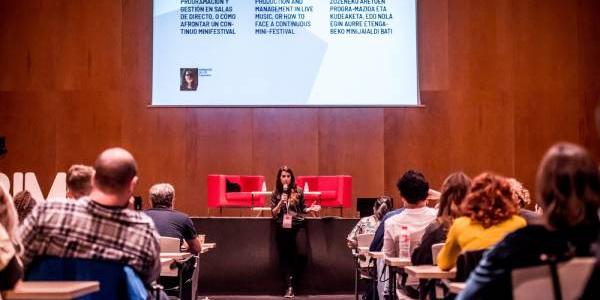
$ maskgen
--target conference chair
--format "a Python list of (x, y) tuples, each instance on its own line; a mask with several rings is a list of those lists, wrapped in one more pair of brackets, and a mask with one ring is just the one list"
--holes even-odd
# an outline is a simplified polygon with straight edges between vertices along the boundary
[(456, 275), (453, 281), (460, 282), (465, 282), (468, 278), (471, 272), (476, 268), (483, 256), (483, 254), (489, 249), (481, 249), (483, 250), (466, 251), (460, 254), (457, 259), (456, 268)]
[(365, 234), (357, 234), (357, 245), (359, 248), (352, 250), (355, 266), (355, 298), (358, 299), (358, 283), (359, 279), (370, 279), (369, 276), (364, 275), (362, 271), (370, 267), (370, 261), (362, 254), (357, 250), (361, 247), (369, 247), (375, 235), (371, 233)]
[(550, 261), (544, 265), (524, 268), (514, 269), (512, 272), (513, 300), (538, 299), (545, 299), (566, 300), (579, 299), (591, 274), (594, 267), (595, 258), (590, 257), (588, 258), (574, 258), (566, 262), (558, 263)]
[(439, 253), (445, 244), (446, 243), (436, 243), (438, 244), (433, 244), (431, 247), (432, 255), (432, 259), (433, 265), (437, 265), (437, 258)]
[(213, 174), (207, 176), (207, 202), (209, 208), (219, 208), (221, 214), (224, 207), (257, 207), (264, 206), (264, 196), (256, 196), (251, 193), (261, 191), (264, 181), (264, 176), (250, 176)]
[[(112, 261), (92, 259), (68, 258), (50, 256), (46, 256), (35, 259), (28, 269), (25, 276), (25, 280), (30, 281), (98, 281), (100, 284), (100, 291), (77, 298), (81, 300), (126, 299), (133, 300), (144, 300), (148, 298), (148, 293), (142, 281), (132, 268), (124, 264)], [(155, 286), (154, 291), (156, 296), (160, 293), (159, 288)]]
[[(192, 280), (195, 278), (194, 273), (198, 272), (197, 268), (198, 264), (198, 256), (194, 255), (184, 260), (175, 262), (175, 268), (171, 268), (170, 266), (165, 266), (161, 268), (161, 277), (160, 281), (165, 287), (165, 292), (169, 295), (175, 295), (182, 299), (193, 299), (193, 295), (195, 291)], [(161, 252), (180, 252), (181, 240), (177, 238), (160, 236), (159, 240)]]
[(334, 176), (296, 176), (296, 185), (301, 188), (308, 187), (310, 192), (320, 192), (316, 194), (305, 193), (304, 198), (306, 206), (311, 206), (314, 202), (322, 207), (340, 208), (340, 216), (342, 213), (342, 209), (351, 207), (352, 203), (352, 177), (345, 175), (338, 175)]

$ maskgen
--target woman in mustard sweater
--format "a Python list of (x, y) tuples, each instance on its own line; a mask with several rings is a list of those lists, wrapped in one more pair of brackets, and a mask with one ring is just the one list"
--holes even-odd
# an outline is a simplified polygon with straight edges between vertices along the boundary
[(506, 235), (526, 225), (526, 221), (518, 215), (520, 206), (513, 200), (511, 188), (507, 180), (500, 176), (489, 173), (482, 173), (473, 180), (469, 194), (461, 206), (463, 217), (457, 218), (451, 226), (444, 246), (438, 256), (438, 266), (443, 270), (448, 270), (454, 267), (460, 252), (480, 250), (490, 248), (500, 241)]

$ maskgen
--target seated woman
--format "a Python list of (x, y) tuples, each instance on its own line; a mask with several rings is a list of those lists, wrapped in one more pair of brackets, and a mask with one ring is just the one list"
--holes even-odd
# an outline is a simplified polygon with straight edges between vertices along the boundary
[(543, 225), (530, 225), (507, 236), (485, 255), (467, 281), (466, 287), (457, 299), (512, 299), (511, 273), (513, 269), (542, 264), (541, 257), (557, 257), (560, 261), (575, 256), (592, 256), (591, 246), (597, 239), (600, 226), (597, 211), (600, 200), (600, 176), (597, 164), (586, 150), (573, 144), (562, 143), (552, 146), (544, 157), (538, 170), (536, 187), (537, 191), (537, 201), (543, 208)]
[(460, 206), (466, 196), (470, 186), (471, 180), (467, 175), (462, 172), (456, 172), (449, 175), (443, 182), (437, 217), (435, 221), (426, 228), (420, 244), (412, 253), (411, 261), (413, 265), (429, 265), (433, 264), (432, 251), (432, 245), (445, 242), (448, 231), (454, 220), (462, 215), (460, 211)]
[(16, 229), (19, 223), (16, 211), (11, 198), (7, 191), (6, 192), (1, 184), (0, 187), (0, 291), (12, 289), (18, 280), (22, 277), (23, 273), (22, 265), (18, 260), (17, 254), (19, 254), (21, 248), (17, 238)]
[(357, 237), (360, 234), (374, 234), (381, 220), (386, 213), (390, 210), (391, 206), (391, 201), (390, 197), (385, 196), (381, 196), (375, 202), (373, 208), (373, 215), (366, 217), (360, 219), (359, 221), (348, 235), (346, 239), (347, 241), (347, 246), (350, 248), (356, 248), (358, 244)]
[(541, 216), (538, 212), (527, 209), (531, 202), (529, 190), (523, 186), (521, 182), (520, 182), (514, 178), (509, 178), (508, 182), (510, 185), (513, 192), (513, 196), (515, 200), (519, 205), (520, 209), (519, 215), (525, 219), (528, 224), (540, 223), (539, 222)]
[(443, 270), (449, 270), (455, 266), (457, 259), (461, 252), (487, 249), (493, 246), (508, 234), (526, 225), (525, 221), (522, 217), (518, 216), (519, 206), (514, 200), (510, 186), (504, 178), (490, 173), (482, 173), (473, 180), (469, 193), (461, 206), (463, 217), (456, 218), (449, 230), (446, 242), (438, 256), (438, 266)]

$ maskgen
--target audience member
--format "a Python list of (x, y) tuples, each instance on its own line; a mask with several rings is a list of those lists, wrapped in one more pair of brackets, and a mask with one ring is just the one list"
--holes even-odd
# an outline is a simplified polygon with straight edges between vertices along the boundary
[(202, 245), (197, 237), (197, 233), (193, 224), (189, 216), (181, 212), (174, 210), (175, 194), (174, 188), (171, 184), (165, 183), (161, 183), (152, 186), (149, 191), (149, 195), (151, 200), (152, 208), (144, 212), (154, 221), (157, 230), (161, 236), (177, 238), (187, 243), (189, 251), (194, 254), (200, 253)]
[(391, 207), (391, 201), (390, 197), (384, 196), (380, 196), (375, 202), (373, 208), (373, 215), (366, 217), (360, 219), (359, 221), (348, 235), (346, 239), (347, 239), (347, 244), (349, 248), (356, 248), (358, 244), (357, 237), (360, 234), (374, 234), (376, 230), (379, 225), (380, 221), (383, 217), (388, 212)]
[(462, 205), (461, 209), (464, 216), (456, 219), (449, 230), (446, 242), (438, 256), (438, 266), (443, 270), (448, 270), (455, 266), (457, 258), (461, 252), (487, 249), (493, 246), (506, 235), (526, 225), (526, 221), (518, 215), (519, 207), (514, 200), (510, 186), (505, 178), (489, 173), (482, 173), (473, 180), (470, 191)]
[(600, 224), (597, 213), (600, 196), (600, 176), (597, 164), (586, 150), (576, 145), (567, 143), (559, 143), (550, 148), (544, 157), (538, 170), (536, 186), (537, 201), (543, 208), (543, 225), (530, 225), (509, 235), (490, 251), (486, 253), (476, 269), (471, 273), (464, 291), (459, 295), (457, 299), (512, 299), (511, 275), (512, 269), (543, 264), (542, 257), (554, 257), (559, 260), (565, 260), (573, 256), (592, 256), (591, 245), (597, 240)]
[(426, 228), (419, 246), (412, 252), (411, 260), (413, 265), (429, 265), (433, 264), (432, 251), (432, 245), (445, 242), (448, 231), (454, 220), (462, 215), (460, 207), (470, 188), (471, 180), (467, 175), (462, 172), (456, 172), (448, 176), (444, 181), (442, 188), (442, 192), (440, 197), (439, 208), (436, 220)]
[(37, 203), (37, 202), (32, 196), (30, 192), (26, 190), (24, 190), (16, 194), (14, 199), (14, 203), (18, 214), (19, 223), (22, 223), (24, 219), (28, 216)]
[(425, 206), (425, 202), (429, 189), (429, 185), (422, 174), (413, 170), (409, 170), (400, 178), (397, 184), (398, 189), (405, 208), (403, 212), (388, 219), (385, 224), (384, 239), (384, 244), (382, 250), (387, 257), (399, 257), (399, 240), (401, 232), (401, 227), (407, 226), (410, 236), (410, 244), (411, 253), (419, 243), (426, 227), (436, 218), (437, 210)]
[(11, 198), (8, 192), (4, 190), (4, 186), (0, 185), (0, 291), (12, 289), (17, 282), (22, 277), (23, 273), (22, 267), (18, 260), (18, 254), (21, 249), (18, 236), (16, 229), (18, 225), (18, 219), (16, 211)]
[[(426, 227), (436, 218), (437, 210), (426, 206), (426, 201), (429, 191), (429, 185), (422, 173), (410, 170), (401, 177), (397, 183), (397, 187), (404, 205), (404, 211), (390, 218), (385, 222), (384, 239), (382, 251), (387, 257), (400, 257), (400, 238), (403, 233), (404, 226), (409, 236), (409, 257), (412, 252), (419, 244)], [(410, 295), (414, 295), (414, 289), (406, 288), (404, 291)], [(415, 280), (409, 280), (405, 286), (411, 286), (417, 283)], [(379, 286), (378, 288), (381, 299), (383, 287)]]
[(523, 186), (521, 182), (518, 181), (514, 178), (509, 178), (508, 181), (511, 187), (513, 194), (514, 201), (518, 203), (520, 208), (519, 215), (524, 218), (528, 224), (536, 223), (540, 221), (541, 215), (537, 212), (527, 209), (531, 202), (529, 190)]
[(76, 201), (61, 200), (44, 202), (37, 205), (19, 229), (24, 247), (23, 263), (26, 269), (37, 257), (49, 256), (90, 259), (97, 259), (115, 261), (130, 265), (147, 285), (159, 278), (160, 268), (158, 234), (151, 219), (141, 212), (127, 209), (128, 201), (137, 183), (137, 165), (132, 155), (122, 148), (111, 148), (101, 153), (95, 163), (95, 173), (93, 177), (91, 194)]
[(78, 199), (82, 197), (90, 194), (92, 190), (92, 178), (94, 174), (94, 168), (89, 166), (76, 164), (70, 167), (67, 173), (67, 199)]

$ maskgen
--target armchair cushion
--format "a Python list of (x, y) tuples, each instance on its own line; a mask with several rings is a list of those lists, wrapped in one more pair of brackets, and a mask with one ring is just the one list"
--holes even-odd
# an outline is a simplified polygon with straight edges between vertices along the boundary
[[(264, 202), (264, 197), (257, 196), (253, 198), (251, 192), (261, 190), (264, 180), (264, 176), (223, 175), (208, 175), (207, 182), (208, 197), (207, 201), (210, 208), (221, 207), (243, 207), (262, 206)], [(239, 192), (230, 192), (232, 185), (239, 185)], [(229, 190), (226, 186), (230, 186)]]

